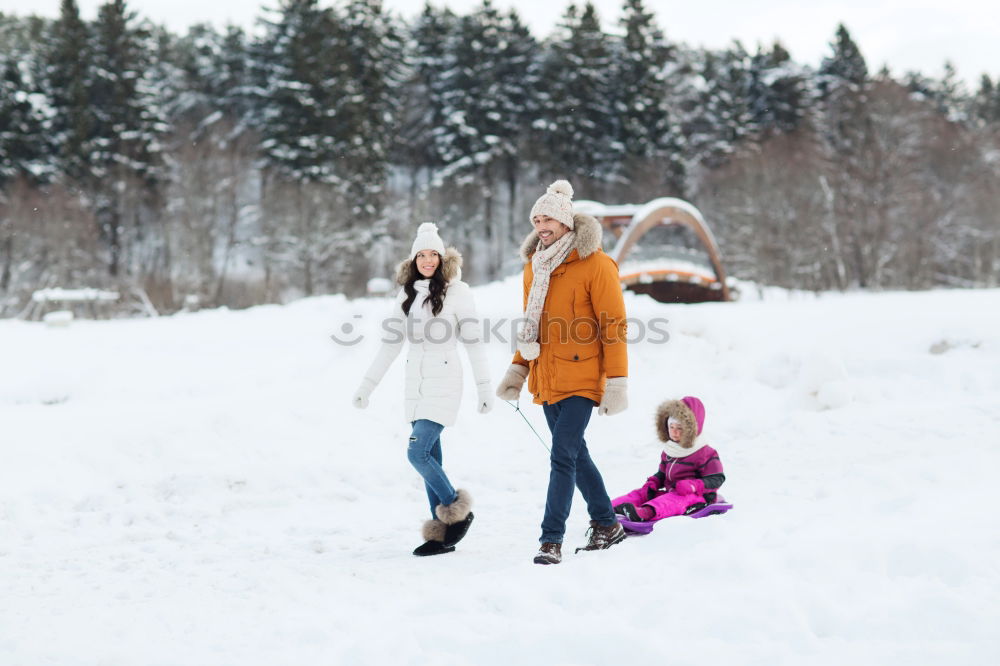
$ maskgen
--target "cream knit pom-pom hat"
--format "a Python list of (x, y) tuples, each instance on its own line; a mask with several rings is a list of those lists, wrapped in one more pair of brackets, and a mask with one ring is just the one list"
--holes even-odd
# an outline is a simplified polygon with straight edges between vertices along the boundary
[(548, 187), (545, 193), (536, 201), (531, 210), (529, 220), (533, 223), (536, 215), (543, 215), (553, 218), (566, 226), (572, 231), (574, 227), (572, 199), (574, 192), (570, 183), (565, 180), (557, 180)]

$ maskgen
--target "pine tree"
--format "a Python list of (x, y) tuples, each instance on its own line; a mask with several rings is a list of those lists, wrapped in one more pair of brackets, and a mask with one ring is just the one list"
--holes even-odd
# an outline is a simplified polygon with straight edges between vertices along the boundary
[[(447, 47), (457, 26), (457, 17), (449, 9), (437, 9), (428, 2), (410, 30), (410, 38), (407, 51), (408, 57), (408, 77), (401, 89), (403, 99), (400, 137), (395, 143), (398, 162), (409, 166), (416, 171), (443, 166), (445, 162), (438, 148), (437, 134), (444, 125), (444, 97), (446, 93), (445, 77), (448, 65)], [(415, 174), (412, 185), (416, 185)]]
[(775, 133), (785, 133), (794, 131), (810, 118), (817, 94), (812, 85), (812, 78), (806, 69), (792, 61), (789, 54), (780, 43), (775, 42), (771, 50), (758, 49), (757, 54), (751, 59), (749, 88), (747, 94), (753, 130), (766, 136)]
[(382, 12), (379, 0), (351, 0), (340, 15), (319, 7), (317, 0), (290, 0), (281, 7), (281, 19), (270, 26), (268, 34), (256, 50), (257, 80), (262, 92), (259, 99), (263, 125), (263, 151), (266, 167), (292, 180), (329, 183), (337, 187), (352, 213), (371, 223), (378, 215), (390, 141), (395, 124), (394, 98), (397, 82), (396, 68), (401, 56), (400, 37), (390, 19)]
[(908, 71), (903, 78), (903, 84), (910, 92), (915, 93), (924, 99), (930, 99), (933, 95), (934, 82), (927, 76), (917, 71)]
[(831, 45), (833, 55), (825, 57), (817, 74), (817, 83), (821, 98), (826, 108), (826, 131), (827, 137), (834, 149), (841, 153), (855, 152), (861, 148), (862, 136), (868, 123), (866, 110), (869, 81), (867, 64), (845, 26), (841, 24), (837, 30), (835, 40)]
[(223, 304), (229, 266), (237, 256), (237, 247), (249, 245), (249, 239), (260, 234), (257, 224), (257, 139), (248, 122), (248, 62), (246, 41), (242, 29), (230, 26), (222, 33), (208, 25), (195, 25), (180, 39), (161, 42), (157, 65), (172, 131), (170, 138), (170, 179), (166, 205), (170, 221), (175, 230), (168, 239), (172, 261), (172, 285), (183, 293), (197, 296), (203, 304)]
[(95, 185), (92, 156), (97, 121), (92, 107), (90, 90), (93, 85), (93, 50), (88, 26), (81, 20), (76, 0), (62, 0), (59, 19), (53, 23), (49, 43), (46, 89), (53, 109), (49, 132), (50, 139), (54, 145), (59, 168), (67, 182), (89, 188)]
[(621, 22), (625, 32), (615, 69), (617, 87), (616, 109), (621, 119), (619, 140), (626, 164), (627, 191), (631, 197), (645, 198), (663, 192), (682, 196), (687, 185), (683, 160), (684, 150), (682, 133), (666, 104), (665, 81), (673, 54), (661, 31), (655, 24), (653, 14), (646, 10), (642, 0), (625, 0)]
[(227, 26), (220, 49), (214, 59), (212, 69), (214, 75), (211, 86), (217, 101), (218, 109), (233, 115), (238, 121), (239, 130), (246, 131), (251, 109), (251, 70), (248, 38), (241, 28), (234, 26)]
[(343, 92), (329, 83), (339, 79), (344, 68), (342, 52), (335, 51), (340, 35), (335, 35), (338, 25), (331, 10), (320, 8), (317, 0), (286, 0), (279, 6), (277, 20), (265, 22), (266, 33), (252, 47), (252, 66), (255, 92), (251, 115), (261, 134), (262, 198), (267, 279), (271, 290), (278, 293), (289, 286), (285, 279), (300, 286), (305, 296), (315, 293), (322, 265), (329, 256), (331, 242), (329, 236), (337, 230), (330, 212), (342, 203), (330, 195), (330, 185), (336, 185), (337, 137), (341, 120), (335, 113), (338, 98)]
[[(722, 165), (738, 143), (752, 128), (747, 93), (750, 84), (749, 57), (739, 42), (721, 52), (705, 52), (701, 63), (691, 65), (692, 72), (677, 76), (671, 86), (671, 108), (675, 109), (683, 130), (689, 171), (697, 167), (713, 169)], [(700, 85), (692, 85), (691, 80), (697, 80)]]
[(448, 164), (447, 173), (457, 175), (486, 168), (503, 155), (516, 152), (519, 135), (530, 112), (526, 112), (531, 92), (534, 41), (515, 13), (504, 17), (492, 5), (491, 0), (485, 0), (475, 13), (460, 18), (458, 29), (452, 35), (447, 51), (447, 66), (444, 84), (444, 127), (439, 137), (438, 149)]
[[(446, 165), (439, 148), (440, 144), (439, 134), (445, 126), (444, 114), (446, 87), (445, 77), (449, 66), (447, 48), (457, 27), (457, 18), (449, 9), (438, 9), (428, 2), (409, 29), (404, 56), (403, 82), (399, 87), (399, 133), (392, 145), (391, 162), (408, 169), (408, 196), (406, 202), (399, 202), (405, 213), (394, 215), (400, 225), (412, 230), (419, 221), (429, 219), (429, 201), (427, 195), (434, 171)], [(384, 256), (392, 254), (388, 239), (382, 238)], [(386, 265), (374, 269), (383, 273), (389, 272), (390, 267)], [(376, 260), (380, 265), (387, 262)]]
[(172, 50), (172, 72), (165, 72), (164, 77), (177, 79), (167, 87), (171, 90), (165, 97), (170, 100), (167, 115), (175, 122), (185, 122), (194, 125), (196, 134), (205, 130), (224, 118), (230, 120), (238, 133), (247, 129), (251, 107), (250, 61), (245, 33), (238, 27), (228, 26), (223, 34), (206, 24), (199, 24), (191, 27), (186, 35), (174, 44)]
[(267, 34), (254, 50), (254, 69), (258, 94), (256, 112), (260, 117), (266, 200), (274, 222), (296, 226), (300, 230), (293, 235), (282, 229), (272, 229), (272, 239), (282, 239), (270, 249), (271, 255), (294, 263), (301, 272), (301, 286), (307, 295), (319, 288), (353, 289), (364, 280), (363, 248), (382, 212), (389, 151), (395, 125), (396, 67), (401, 58), (398, 31), (377, 0), (353, 0), (340, 12), (320, 8), (315, 0), (290, 0), (281, 5), (279, 19), (268, 26)]
[(222, 91), (216, 88), (217, 64), (222, 46), (222, 36), (209, 24), (197, 24), (190, 27), (185, 35), (176, 40), (166, 59), (173, 71), (165, 76), (172, 82), (167, 97), (167, 113), (172, 122), (198, 122), (214, 112), (222, 96)]
[(864, 58), (845, 25), (839, 23), (832, 48), (833, 52), (831, 56), (825, 57), (822, 62), (818, 74), (822, 92), (827, 95), (844, 86), (862, 87), (867, 83), (869, 78), (867, 65)]
[(252, 82), (248, 39), (243, 30), (234, 26), (227, 26), (220, 48), (213, 59), (210, 87), (213, 92), (216, 116), (221, 118), (220, 122), (210, 123), (212, 116), (202, 122), (212, 126), (221, 177), (212, 191), (222, 228), (215, 257), (219, 268), (212, 300), (222, 305), (231, 265), (239, 256), (238, 248), (242, 245), (249, 245), (254, 234), (259, 233), (259, 211), (258, 172), (255, 164), (259, 142), (257, 130), (252, 124)]
[(271, 173), (288, 179), (309, 182), (332, 182), (335, 178), (334, 168), (337, 157), (335, 141), (341, 121), (333, 111), (342, 92), (329, 85), (330, 81), (337, 80), (346, 66), (342, 60), (343, 53), (333, 50), (332, 34), (339, 28), (330, 10), (320, 8), (317, 0), (287, 0), (279, 7), (280, 19), (267, 25), (267, 35), (256, 45), (254, 65), (257, 82), (260, 119), (262, 126), (262, 153), (265, 166)]
[[(141, 234), (142, 212), (156, 195), (156, 187), (160, 174), (160, 152), (159, 135), (163, 128), (156, 114), (158, 107), (144, 74), (150, 64), (150, 54), (146, 40), (150, 32), (135, 25), (136, 15), (128, 9), (124, 0), (113, 0), (100, 7), (95, 27), (93, 46), (93, 74), (90, 96), (94, 116), (93, 151), (93, 175), (100, 180), (98, 211), (102, 232), (110, 250), (109, 272), (113, 276), (119, 275), (123, 251), (127, 243)], [(123, 233), (131, 234), (132, 238), (122, 238)]]
[[(493, 247), (501, 246), (516, 203), (516, 185), (524, 156), (524, 143), (530, 122), (537, 114), (535, 87), (538, 74), (535, 41), (514, 11), (502, 16), (489, 0), (485, 0), (477, 11), (460, 19), (446, 49), (442, 102), (443, 125), (437, 135), (437, 150), (446, 164), (435, 176), (434, 186), (448, 189), (450, 209), (443, 216), (471, 235)], [(491, 278), (497, 269), (500, 255), (499, 250), (477, 264)], [(500, 218), (497, 200), (499, 184), (507, 183), (507, 218)]]
[(619, 168), (620, 155), (614, 148), (615, 137), (618, 133), (617, 119), (613, 110), (610, 37), (601, 30), (598, 14), (592, 2), (587, 2), (581, 12), (572, 3), (565, 13), (561, 30), (554, 39), (544, 61), (538, 95), (540, 114), (534, 125), (537, 146), (536, 157), (551, 176), (570, 177), (579, 181), (576, 188), (585, 191), (596, 184), (612, 182)]
[(938, 111), (952, 122), (963, 122), (968, 119), (965, 113), (969, 97), (953, 63), (946, 61), (944, 65), (944, 75), (933, 87), (933, 94), (937, 104)]
[(32, 17), (6, 26), (0, 18), (0, 95), (0, 181), (7, 181), (0, 191), (0, 290), (26, 294), (43, 283), (71, 284), (95, 265), (88, 240), (93, 237), (96, 228), (81, 207), (78, 193), (68, 191), (59, 182), (63, 165), (54, 153), (59, 147), (52, 124), (60, 119), (49, 86), (49, 71), (54, 23)]
[(6, 16), (0, 11), (0, 52), (8, 55), (19, 54), (22, 60), (21, 75), (33, 85), (40, 85), (45, 81), (46, 56), (52, 20), (35, 15), (19, 16), (14, 15)]
[(872, 172), (872, 151), (877, 145), (872, 139), (874, 123), (868, 104), (871, 84), (864, 58), (845, 26), (839, 25), (832, 45), (832, 54), (823, 60), (817, 76), (818, 85), (825, 110), (824, 133), (829, 153), (829, 172), (828, 177), (833, 204), (831, 213), (835, 218), (839, 243), (845, 255), (851, 281), (861, 287), (869, 287), (874, 267), (867, 239), (874, 228), (871, 188), (877, 185)]
[(42, 96), (34, 89), (29, 77), (23, 72), (31, 69), (30, 62), (25, 61), (24, 54), (0, 52), (0, 189), (17, 178), (23, 178), (38, 183), (46, 178), (48, 169), (44, 161), (46, 150), (43, 129), (43, 116), (38, 104)]
[(497, 134), (501, 141), (496, 146), (500, 151), (498, 180), (506, 186), (505, 200), (493, 195), (493, 183), (487, 183), (485, 217), (488, 227), (487, 238), (492, 240), (496, 252), (488, 264), (487, 278), (493, 279), (508, 254), (506, 244), (513, 234), (520, 241), (519, 210), (521, 206), (518, 185), (527, 163), (528, 155), (527, 145), (531, 124), (540, 114), (538, 91), (541, 86), (539, 52), (536, 41), (515, 10), (511, 10), (500, 18), (500, 48), (494, 73), (497, 96), (495, 112), (503, 121)]
[(342, 52), (345, 66), (339, 81), (343, 94), (339, 96), (335, 110), (341, 121), (337, 136), (338, 167), (342, 193), (355, 223), (366, 228), (379, 219), (383, 208), (391, 142), (397, 128), (396, 102), (402, 74), (399, 67), (403, 49), (401, 34), (394, 21), (383, 12), (381, 0), (351, 0), (345, 7), (340, 19), (340, 33), (343, 37)]
[(971, 115), (976, 122), (983, 125), (993, 125), (1000, 131), (1000, 80), (995, 84), (987, 74), (982, 74), (979, 87), (971, 102)]

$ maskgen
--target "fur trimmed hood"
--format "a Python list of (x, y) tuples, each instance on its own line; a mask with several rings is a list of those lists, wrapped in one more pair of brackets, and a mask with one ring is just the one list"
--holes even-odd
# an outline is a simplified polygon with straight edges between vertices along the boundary
[[(603, 233), (601, 225), (593, 216), (581, 213), (573, 214), (575, 238), (574, 246), (581, 259), (585, 259), (597, 250), (601, 248)], [(524, 263), (529, 263), (536, 250), (539, 241), (537, 232), (533, 230), (522, 243), (519, 254)]]
[(678, 443), (683, 449), (691, 449), (703, 430), (705, 415), (704, 404), (696, 397), (688, 396), (678, 400), (670, 400), (663, 403), (656, 409), (656, 429), (659, 439), (666, 444), (670, 442), (667, 423), (669, 418), (673, 418), (681, 423), (684, 431), (682, 441)]
[[(462, 256), (455, 247), (448, 247), (445, 251), (442, 261), (442, 270), (444, 278), (447, 283), (453, 282), (461, 279), (461, 269), (463, 261)], [(409, 272), (409, 266), (412, 262), (412, 259), (405, 259), (397, 265), (396, 272), (396, 283), (401, 286), (406, 283)]]

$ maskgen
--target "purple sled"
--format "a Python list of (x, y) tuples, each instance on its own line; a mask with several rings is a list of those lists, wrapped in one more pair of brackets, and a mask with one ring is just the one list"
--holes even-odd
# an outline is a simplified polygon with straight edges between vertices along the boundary
[[(711, 515), (722, 514), (732, 509), (733, 505), (725, 501), (722, 496), (718, 496), (716, 502), (704, 506), (686, 515), (692, 518), (703, 518)], [(633, 534), (648, 534), (652, 532), (657, 521), (630, 521), (624, 516), (616, 514), (616, 518), (626, 531)]]

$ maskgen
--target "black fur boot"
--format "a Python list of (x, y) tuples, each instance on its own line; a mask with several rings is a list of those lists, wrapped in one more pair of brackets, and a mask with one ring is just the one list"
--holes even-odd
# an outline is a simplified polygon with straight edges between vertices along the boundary
[(446, 545), (444, 541), (447, 530), (447, 526), (442, 522), (438, 520), (427, 520), (423, 526), (422, 533), (425, 543), (415, 549), (412, 553), (416, 556), (423, 556), (438, 555), (455, 551), (454, 545)]
[(413, 555), (418, 556), (427, 556), (443, 554), (456, 551), (454, 546), (446, 546), (443, 542), (437, 541), (426, 541), (425, 543), (418, 547), (413, 551)]
[(435, 512), (440, 522), (445, 526), (444, 533), (440, 539), (446, 546), (453, 546), (465, 537), (474, 518), (471, 508), (472, 502), (471, 497), (465, 489), (458, 489), (456, 500), (448, 505), (439, 505), (435, 508)]
[(447, 525), (443, 541), (445, 546), (454, 547), (466, 534), (474, 518), (474, 514), (470, 511), (464, 519), (453, 524)]

